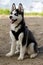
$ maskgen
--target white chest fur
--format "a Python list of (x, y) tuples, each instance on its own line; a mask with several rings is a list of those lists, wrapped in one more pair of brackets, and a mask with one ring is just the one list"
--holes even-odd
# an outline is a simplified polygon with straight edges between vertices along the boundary
[(20, 29), (21, 25), (20, 25), (16, 28), (14, 28), (18, 25), (12, 24), (11, 25), (11, 30), (14, 30), (16, 32)]

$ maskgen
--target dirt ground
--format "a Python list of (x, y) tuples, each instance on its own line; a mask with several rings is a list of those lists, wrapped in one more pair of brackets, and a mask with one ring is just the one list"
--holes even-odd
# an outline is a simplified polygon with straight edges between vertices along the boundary
[[(8, 52), (9, 52), (10, 48), (10, 39), (9, 34), (10, 26), (10, 22), (9, 18), (0, 18), (0, 65), (43, 65), (43, 53), (40, 53), (35, 59), (31, 59), (26, 55), (24, 60), (22, 61), (18, 61), (17, 59), (19, 55), (14, 55), (13, 57), (9, 57), (9, 58), (4, 55)], [(39, 47), (42, 47), (43, 45), (43, 17), (25, 17), (26, 24), (28, 27), (33, 33), (35, 37)]]

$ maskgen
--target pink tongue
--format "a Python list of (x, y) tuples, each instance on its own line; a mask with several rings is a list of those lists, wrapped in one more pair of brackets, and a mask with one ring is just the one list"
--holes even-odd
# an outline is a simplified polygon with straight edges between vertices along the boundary
[(10, 23), (14, 22), (12, 21), (11, 19)]

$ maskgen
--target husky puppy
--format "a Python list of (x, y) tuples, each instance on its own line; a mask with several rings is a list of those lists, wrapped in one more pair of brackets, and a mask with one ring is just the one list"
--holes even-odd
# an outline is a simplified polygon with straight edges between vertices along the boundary
[(19, 46), (19, 51), (16, 52), (20, 52), (20, 54), (18, 58), (18, 60), (23, 60), (24, 58), (25, 53), (27, 53), (31, 56), (29, 57), (32, 58), (36, 57), (38, 53), (37, 52), (37, 43), (32, 33), (25, 24), (24, 17), (24, 16), (23, 12), (22, 12), (17, 9), (15, 9), (15, 10), (11, 12), (10, 17), (11, 21), (11, 25), (10, 36), (12, 41), (11, 46), (10, 52), (5, 55), (9, 57), (14, 55), (15, 53), (16, 48), (16, 44), (20, 45)]

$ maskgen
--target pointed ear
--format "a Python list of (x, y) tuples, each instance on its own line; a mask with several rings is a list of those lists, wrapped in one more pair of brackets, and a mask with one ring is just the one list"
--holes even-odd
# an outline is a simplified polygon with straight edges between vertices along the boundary
[(12, 6), (12, 10), (10, 11), (12, 11), (16, 10), (16, 6), (13, 2)]
[(24, 9), (22, 4), (20, 3), (18, 7), (18, 10), (22, 12), (24, 12)]

